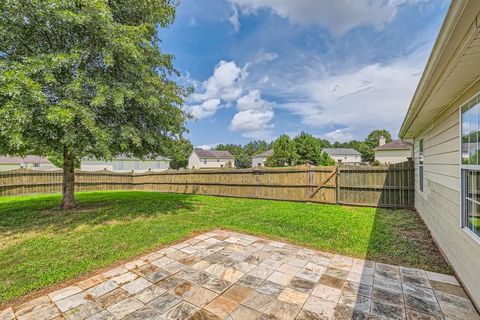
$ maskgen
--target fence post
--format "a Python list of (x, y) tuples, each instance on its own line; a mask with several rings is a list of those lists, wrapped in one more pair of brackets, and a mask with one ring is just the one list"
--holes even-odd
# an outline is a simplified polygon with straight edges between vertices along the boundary
[(339, 176), (339, 167), (337, 164), (335, 167), (336, 174), (335, 175), (335, 203), (337, 204), (340, 202), (338, 201), (339, 195), (339, 182), (338, 184)]

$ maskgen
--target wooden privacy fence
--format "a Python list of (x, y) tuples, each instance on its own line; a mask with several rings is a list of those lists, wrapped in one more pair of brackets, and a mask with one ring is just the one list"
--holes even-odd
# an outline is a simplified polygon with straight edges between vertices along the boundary
[[(137, 173), (118, 173), (106, 171), (92, 172), (76, 171), (76, 191), (118, 190), (138, 190), (240, 197), (298, 201), (400, 208), (412, 208), (414, 199), (414, 172), (412, 161), (399, 164), (386, 166), (348, 166), (316, 167), (308, 165), (284, 168), (193, 170)], [(62, 171), (43, 171), (20, 169), (0, 173), (0, 195), (13, 195), (57, 192), (61, 191)]]

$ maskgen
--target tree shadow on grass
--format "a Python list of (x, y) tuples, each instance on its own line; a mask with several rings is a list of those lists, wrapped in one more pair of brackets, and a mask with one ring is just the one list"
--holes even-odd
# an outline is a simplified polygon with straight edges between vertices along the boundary
[(22, 232), (27, 233), (48, 228), (53, 231), (72, 230), (81, 225), (93, 226), (121, 221), (127, 221), (142, 218), (148, 218), (163, 215), (172, 215), (187, 211), (192, 211), (201, 204), (195, 202), (191, 195), (181, 194), (150, 192), (105, 192), (93, 193), (77, 193), (76, 198), (78, 206), (75, 210), (63, 211), (59, 209), (61, 198), (59, 194), (37, 196), (33, 197), (16, 197), (14, 201), (8, 201), (0, 202), (0, 236)]

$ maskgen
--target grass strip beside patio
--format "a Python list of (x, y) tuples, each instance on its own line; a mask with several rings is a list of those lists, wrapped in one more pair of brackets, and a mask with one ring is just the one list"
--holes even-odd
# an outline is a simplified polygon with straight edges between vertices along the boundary
[(152, 249), (187, 237), (191, 234), (217, 228), (223, 228), (286, 241), (325, 251), (394, 264), (446, 273), (452, 272), (442, 257), (430, 236), (426, 227), (415, 212), (408, 210), (396, 210), (289, 202), (150, 192), (136, 192), (109, 191), (81, 193), (76, 194), (79, 208), (73, 211), (63, 212), (58, 209), (60, 198), (59, 194), (9, 197), (0, 197), (0, 306), (28, 293), (130, 258)]

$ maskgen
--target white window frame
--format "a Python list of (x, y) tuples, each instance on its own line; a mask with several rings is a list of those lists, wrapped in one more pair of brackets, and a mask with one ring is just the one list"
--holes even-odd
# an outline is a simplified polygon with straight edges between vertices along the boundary
[(425, 179), (424, 160), (424, 139), (423, 137), (419, 139), (418, 145), (418, 149), (419, 169), (419, 191), (424, 194), (425, 184)]
[[(480, 171), (480, 164), (474, 165), (467, 164), (463, 164), (463, 148), (462, 144), (463, 132), (463, 123), (462, 119), (463, 111), (464, 107), (476, 100), (477, 101), (476, 105), (475, 103), (470, 107), (473, 107), (478, 104), (480, 104), (480, 92), (478, 92), (460, 106), (459, 111), (459, 135), (460, 153), (459, 158), (460, 167), (459, 171), (460, 189), (460, 225), (461, 229), (469, 235), (473, 239), (480, 244), (480, 234), (477, 234), (470, 229), (467, 224), (466, 207), (467, 200), (465, 195), (466, 191), (466, 177), (469, 171)], [(470, 201), (480, 205), (479, 201), (469, 198), (468, 201)], [(480, 128), (480, 113), (477, 120), (478, 128)]]

